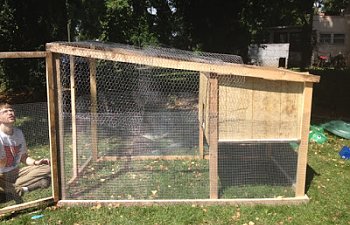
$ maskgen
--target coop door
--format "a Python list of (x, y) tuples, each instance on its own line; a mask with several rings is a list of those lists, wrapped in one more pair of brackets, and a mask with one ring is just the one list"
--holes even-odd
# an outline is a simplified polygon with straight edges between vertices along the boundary
[[(5, 92), (2, 96), (1, 102), (9, 102), (15, 111), (16, 119), (15, 126), (21, 129), (25, 137), (29, 155), (35, 159), (50, 158), (50, 146), (48, 118), (48, 105), (46, 101), (46, 95), (45, 60), (46, 52), (0, 52), (0, 78), (2, 82), (2, 88), (10, 89), (14, 90), (13, 93)], [(34, 190), (24, 194), (22, 197), (22, 204), (18, 197), (16, 202), (14, 197), (4, 193), (0, 193), (0, 216), (5, 214), (39, 206), (52, 202), (53, 198), (51, 186), (47, 188)], [(31, 185), (32, 178), (25, 184)], [(20, 185), (18, 179), (10, 182), (17, 182), (16, 184)], [(10, 188), (5, 185), (4, 189), (8, 190)], [(23, 171), (23, 163), (19, 169)], [(12, 176), (7, 179), (15, 178)]]

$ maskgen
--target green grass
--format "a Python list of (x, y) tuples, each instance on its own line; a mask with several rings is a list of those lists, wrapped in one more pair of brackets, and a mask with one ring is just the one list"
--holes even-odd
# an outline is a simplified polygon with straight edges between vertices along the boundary
[[(49, 146), (47, 145), (38, 145), (36, 146), (28, 146), (28, 152), (30, 156), (36, 159), (47, 158), (49, 158)], [(23, 198), (24, 202), (29, 202), (35, 200), (52, 196), (52, 192), (50, 187), (46, 189), (36, 190), (37, 191), (30, 192), (24, 195)], [(0, 208), (2, 208), (8, 206), (14, 205), (16, 203), (13, 201), (7, 201), (9, 202), (0, 203)]]
[[(342, 160), (338, 154), (339, 150), (345, 145), (350, 146), (350, 141), (338, 138), (328, 134), (328, 141), (322, 145), (311, 143), (308, 156), (309, 174), (314, 174), (308, 185), (307, 194), (310, 199), (309, 203), (300, 205), (268, 206), (263, 205), (249, 206), (212, 206), (190, 205), (159, 206), (145, 207), (103, 207), (99, 206), (91, 207), (56, 207), (54, 206), (32, 212), (24, 212), (11, 217), (2, 218), (2, 224), (253, 224), (257, 225), (262, 224), (350, 224), (350, 202), (349, 198), (350, 192), (350, 161)], [(41, 214), (45, 216), (37, 220), (32, 220), (31, 216)]]

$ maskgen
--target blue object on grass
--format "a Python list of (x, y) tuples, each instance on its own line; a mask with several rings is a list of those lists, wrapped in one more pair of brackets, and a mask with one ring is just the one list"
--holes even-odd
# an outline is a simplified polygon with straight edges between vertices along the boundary
[(350, 159), (350, 148), (348, 146), (344, 146), (339, 153), (339, 155), (342, 157), (340, 158), (346, 159)]
[(45, 215), (39, 214), (41, 215), (35, 215), (30, 218), (32, 219), (39, 219), (43, 217)]

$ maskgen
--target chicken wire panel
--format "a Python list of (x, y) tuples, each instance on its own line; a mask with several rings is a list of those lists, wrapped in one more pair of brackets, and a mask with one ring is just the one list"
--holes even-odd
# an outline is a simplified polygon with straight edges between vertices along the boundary
[(302, 84), (293, 82), (271, 81), (247, 77), (231, 76), (219, 76), (219, 96), (218, 100), (219, 110), (219, 138), (220, 142), (218, 150), (219, 158), (218, 165), (219, 169), (220, 193), (221, 198), (271, 198), (279, 196), (288, 197), (296, 196), (294, 191), (297, 163), (297, 152), (300, 139), (300, 133), (301, 115), (300, 106), (303, 90)]
[[(29, 147), (37, 145), (49, 145), (48, 119), (47, 106), (47, 102), (37, 102), (33, 103), (29, 103), (19, 104), (12, 105), (16, 113), (17, 120), (16, 124), (23, 132), (26, 138), (26, 142)], [(47, 154), (43, 157), (49, 157), (49, 150), (47, 150)]]
[[(141, 65), (101, 60), (96, 60), (97, 105), (95, 114), (91, 113), (92, 103), (90, 89), (90, 59), (63, 55), (61, 59), (59, 85), (62, 98), (61, 103), (61, 122), (63, 129), (61, 148), (61, 163), (64, 198), (69, 199), (165, 199), (188, 198), (209, 198), (208, 162), (204, 160), (163, 160), (156, 157), (169, 156), (189, 157), (198, 156), (198, 122), (197, 113), (199, 77), (197, 72), (150, 67)], [(98, 161), (91, 161), (93, 142), (97, 142), (98, 150), (97, 155)], [(92, 139), (92, 123), (97, 123), (97, 140)], [(75, 129), (76, 135), (76, 141), (72, 133)], [(77, 153), (73, 153), (74, 145)], [(70, 79), (74, 73), (74, 80)], [(74, 170), (78, 171), (76, 175)]]
[(298, 142), (264, 142), (256, 143), (249, 142), (245, 143), (219, 143), (218, 159), (219, 193), (221, 198), (265, 198), (288, 197), (295, 197), (295, 192), (294, 188), (296, 179), (297, 159), (297, 150)]

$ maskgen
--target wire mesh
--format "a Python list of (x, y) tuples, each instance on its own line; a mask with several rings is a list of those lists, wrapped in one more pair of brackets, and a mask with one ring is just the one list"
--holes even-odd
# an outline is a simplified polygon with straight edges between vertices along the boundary
[[(190, 62), (202, 62), (222, 65), (242, 63), (242, 59), (238, 56), (186, 51), (147, 46), (143, 49), (119, 44), (108, 44), (84, 42), (65, 44), (69, 46), (115, 52), (129, 51), (146, 62), (138, 64), (61, 54), (58, 85), (61, 132), (61, 174), (63, 199), (107, 199), (112, 200), (139, 199), (207, 199), (210, 195), (209, 160), (200, 158), (199, 141), (199, 125), (204, 126), (206, 139), (208, 140), (207, 117), (199, 114), (210, 115), (206, 107), (201, 108), (201, 98), (210, 99), (209, 93), (210, 84), (197, 71), (153, 66), (147, 61), (155, 57)], [(288, 197), (293, 196), (297, 162), (297, 154), (301, 116), (297, 106), (301, 102), (302, 84), (294, 82), (270, 81), (231, 74), (218, 77), (218, 115), (219, 135), (218, 162), (219, 198), (259, 198), (283, 196)], [(206, 143), (205, 154), (209, 154), (209, 147)]]

